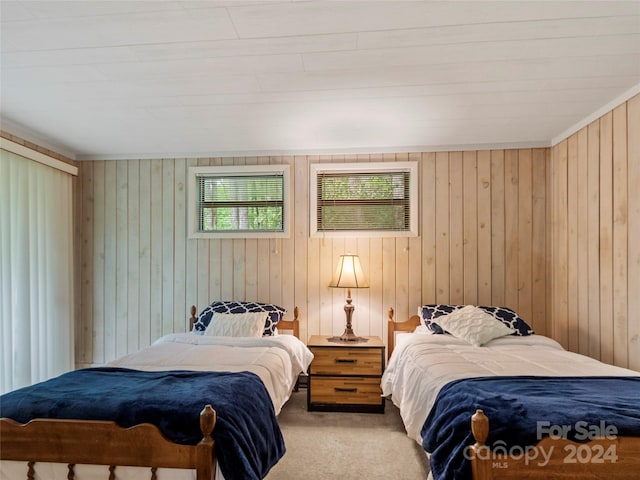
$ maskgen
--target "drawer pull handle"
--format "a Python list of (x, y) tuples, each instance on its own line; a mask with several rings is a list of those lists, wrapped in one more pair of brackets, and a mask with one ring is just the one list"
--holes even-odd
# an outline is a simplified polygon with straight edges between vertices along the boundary
[(336, 392), (347, 393), (357, 393), (357, 388), (350, 388), (334, 387), (334, 391)]
[(336, 364), (343, 363), (355, 364), (357, 363), (357, 359), (341, 359), (337, 358), (334, 360)]

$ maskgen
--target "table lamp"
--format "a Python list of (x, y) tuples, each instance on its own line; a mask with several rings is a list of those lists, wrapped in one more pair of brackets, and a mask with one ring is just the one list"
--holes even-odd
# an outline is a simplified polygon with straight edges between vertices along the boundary
[(369, 284), (363, 273), (358, 255), (347, 254), (340, 256), (336, 270), (329, 286), (336, 288), (347, 288), (347, 295), (346, 302), (344, 309), (346, 316), (346, 327), (344, 333), (338, 339), (341, 341), (361, 341), (361, 338), (356, 336), (352, 328), (352, 316), (355, 308), (352, 304), (351, 293), (351, 288), (368, 288)]

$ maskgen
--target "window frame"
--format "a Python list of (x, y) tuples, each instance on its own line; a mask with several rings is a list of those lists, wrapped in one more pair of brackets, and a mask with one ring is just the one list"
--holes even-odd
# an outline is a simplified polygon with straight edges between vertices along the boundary
[[(272, 165), (245, 165), (223, 166), (207, 166), (189, 167), (188, 172), (189, 185), (188, 220), (188, 239), (213, 239), (286, 238), (290, 237), (291, 200), (290, 169), (289, 164), (274, 164)], [(209, 232), (199, 231), (198, 226), (199, 209), (198, 200), (199, 195), (198, 188), (198, 177), (222, 175), (243, 177), (248, 176), (272, 176), (276, 174), (281, 174), (283, 178), (283, 231), (266, 230), (244, 231), (232, 230)]]
[[(326, 237), (342, 238), (347, 237), (369, 237), (373, 238), (388, 237), (392, 238), (401, 237), (415, 237), (419, 235), (418, 226), (418, 210), (419, 206), (418, 189), (418, 161), (404, 161), (402, 162), (345, 163), (318, 163), (310, 165), (309, 190), (309, 233), (311, 238)], [(324, 173), (348, 173), (360, 174), (391, 173), (394, 172), (409, 172), (409, 230), (343, 230), (337, 231), (319, 230), (317, 218), (318, 198), (318, 176)]]

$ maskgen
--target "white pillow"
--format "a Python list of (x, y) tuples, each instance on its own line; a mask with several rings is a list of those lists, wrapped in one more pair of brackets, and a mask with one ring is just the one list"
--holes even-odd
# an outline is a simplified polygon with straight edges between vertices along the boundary
[(514, 330), (476, 306), (468, 305), (445, 315), (437, 318), (437, 322), (442, 328), (456, 337), (460, 338), (476, 346), (480, 346), (495, 338), (512, 334)]
[(421, 324), (415, 328), (414, 333), (431, 335), (435, 334), (432, 332), (434, 331), (429, 330), (425, 325)]
[(205, 336), (253, 337), (262, 337), (268, 312), (252, 312), (233, 314), (221, 313), (215, 312), (212, 317), (210, 322), (204, 333)]

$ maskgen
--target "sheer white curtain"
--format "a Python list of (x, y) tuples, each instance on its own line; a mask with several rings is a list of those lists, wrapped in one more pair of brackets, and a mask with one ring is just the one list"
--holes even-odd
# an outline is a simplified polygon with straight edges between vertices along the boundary
[(47, 379), (74, 368), (73, 327), (73, 279), (72, 178), (70, 174), (4, 150), (0, 150), (0, 348), (0, 394)]

